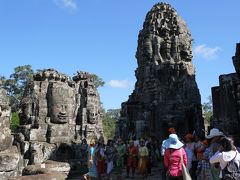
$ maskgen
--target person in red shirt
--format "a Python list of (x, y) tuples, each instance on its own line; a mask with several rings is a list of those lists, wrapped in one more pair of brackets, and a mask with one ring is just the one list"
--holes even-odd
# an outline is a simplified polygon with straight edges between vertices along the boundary
[(187, 163), (187, 158), (186, 153), (183, 147), (184, 144), (183, 143), (179, 141), (178, 136), (175, 134), (170, 134), (168, 139), (166, 141), (165, 146), (166, 144), (166, 149), (164, 155), (164, 164), (167, 170), (168, 178), (170, 180), (183, 180), (182, 172), (181, 159), (181, 153), (183, 157), (183, 162), (185, 165), (186, 167)]
[(135, 141), (131, 140), (129, 142), (129, 147), (127, 149), (127, 179), (129, 176), (130, 168), (132, 171), (132, 178), (134, 178), (135, 172), (135, 170), (137, 166), (137, 162), (138, 148), (134, 146), (134, 142)]

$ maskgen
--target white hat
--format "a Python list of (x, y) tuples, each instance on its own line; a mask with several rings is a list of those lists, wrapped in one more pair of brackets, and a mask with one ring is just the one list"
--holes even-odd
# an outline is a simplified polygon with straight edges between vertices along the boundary
[(167, 150), (169, 148), (175, 149), (178, 149), (182, 147), (184, 144), (180, 141), (179, 140), (177, 135), (175, 134), (170, 134), (168, 139), (164, 142), (164, 144)]
[(206, 136), (207, 139), (211, 139), (211, 138), (219, 136), (223, 136), (224, 135), (223, 132), (219, 131), (219, 129), (215, 128), (214, 128), (210, 130), (210, 134)]

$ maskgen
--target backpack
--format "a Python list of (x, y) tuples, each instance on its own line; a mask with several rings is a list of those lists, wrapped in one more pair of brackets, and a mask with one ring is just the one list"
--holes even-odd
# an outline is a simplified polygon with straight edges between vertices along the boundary
[(230, 161), (228, 162), (226, 166), (222, 171), (222, 176), (224, 180), (240, 180), (240, 168), (236, 162), (237, 161), (234, 161), (238, 153), (236, 151), (236, 154), (234, 158)]

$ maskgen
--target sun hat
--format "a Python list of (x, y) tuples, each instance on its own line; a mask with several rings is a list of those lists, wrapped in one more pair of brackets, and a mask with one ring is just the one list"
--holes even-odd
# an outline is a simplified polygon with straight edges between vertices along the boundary
[(180, 141), (179, 140), (177, 135), (175, 134), (170, 134), (168, 139), (164, 142), (164, 144), (167, 150), (169, 148), (175, 149), (178, 149), (182, 147), (184, 144)]
[(207, 139), (211, 139), (211, 138), (219, 136), (223, 136), (224, 135), (223, 132), (219, 131), (220, 130), (216, 128), (212, 128), (214, 129), (211, 129), (209, 135), (206, 136)]

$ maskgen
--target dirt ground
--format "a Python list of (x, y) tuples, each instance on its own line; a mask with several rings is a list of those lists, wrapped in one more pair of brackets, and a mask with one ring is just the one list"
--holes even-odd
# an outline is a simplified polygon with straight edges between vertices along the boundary
[[(162, 165), (160, 164), (158, 165), (157, 166), (152, 168), (152, 170), (151, 174), (146, 177), (142, 177), (141, 175), (136, 172), (135, 175), (134, 179), (135, 179), (136, 180), (142, 179), (147, 180), (162, 180), (161, 174), (162, 172)], [(128, 180), (133, 179), (131, 176), (131, 172), (129, 178), (127, 178), (126, 173), (126, 168), (123, 169), (123, 173), (122, 178), (119, 174), (115, 173), (112, 174), (111, 180)], [(77, 175), (68, 179), (72, 180), (82, 180), (84, 179), (82, 175)], [(104, 174), (101, 179), (102, 180), (109, 180), (109, 178), (105, 175), (107, 174)], [(97, 178), (92, 178), (92, 180), (97, 180)]]

